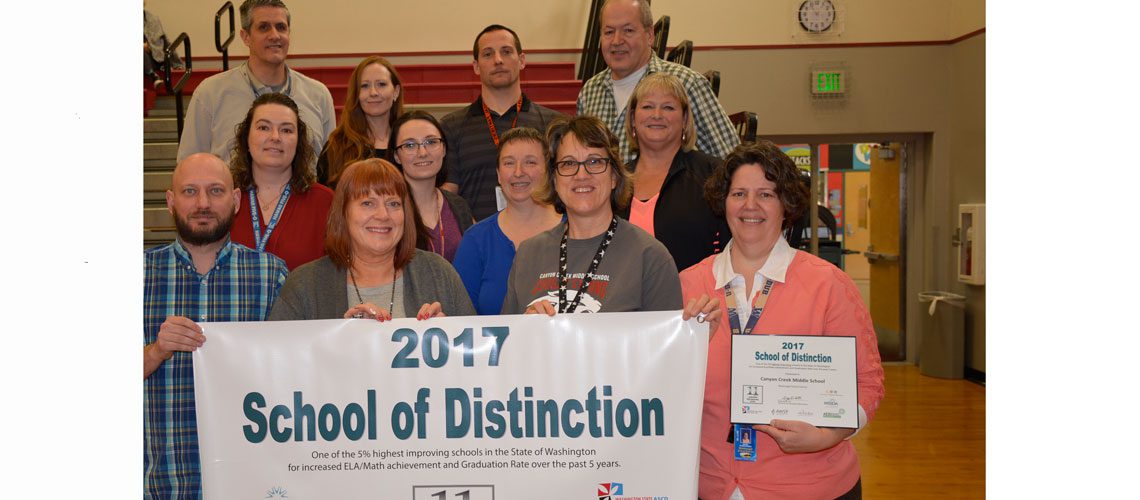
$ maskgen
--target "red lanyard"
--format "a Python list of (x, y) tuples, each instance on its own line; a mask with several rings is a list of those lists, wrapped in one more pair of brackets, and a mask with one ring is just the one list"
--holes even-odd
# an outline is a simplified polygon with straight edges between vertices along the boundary
[[(498, 147), (500, 140), (495, 125), (491, 116), (490, 111), (485, 102), (482, 102), (483, 111), (488, 124), (490, 133), (495, 146)], [(519, 100), (516, 106), (516, 114), (511, 125), (511, 129), (516, 127), (523, 101), (521, 94)]]

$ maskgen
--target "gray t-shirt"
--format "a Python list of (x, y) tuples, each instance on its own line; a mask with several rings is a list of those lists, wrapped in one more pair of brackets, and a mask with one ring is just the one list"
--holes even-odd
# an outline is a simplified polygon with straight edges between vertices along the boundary
[[(667, 249), (647, 232), (619, 218), (615, 234), (584, 296), (575, 313), (681, 310), (682, 306), (680, 281), (674, 262)], [(521, 314), (531, 304), (539, 300), (548, 300), (558, 308), (558, 291), (559, 245), (566, 226), (564, 222), (555, 227), (523, 242), (516, 253), (507, 283), (507, 292), (502, 310), (502, 314)], [(582, 240), (569, 239), (567, 244), (568, 264), (567, 300), (573, 300), (604, 235)]]

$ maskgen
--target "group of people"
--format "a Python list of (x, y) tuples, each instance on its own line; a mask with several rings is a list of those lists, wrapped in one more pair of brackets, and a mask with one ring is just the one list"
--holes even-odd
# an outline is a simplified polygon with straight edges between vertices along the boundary
[(477, 34), (471, 55), (483, 88), (476, 102), (439, 120), (424, 111), (403, 111), (403, 89), (397, 69), (381, 56), (366, 57), (352, 72), (341, 120), (334, 128), (331, 95), (325, 86), (286, 66), (291, 18), (281, 0), (246, 0), (240, 7), (242, 41), (251, 49), (248, 63), (204, 80), (193, 95), (167, 200), (177, 228), (177, 241), (146, 251), (144, 293), (144, 496), (159, 498), (198, 498), (200, 485), (191, 353), (207, 341), (199, 322), (361, 318), (377, 320), (483, 314), (548, 314), (674, 310), (710, 323), (710, 343), (701, 439), (700, 497), (709, 500), (766, 497), (859, 498), (859, 468), (848, 429), (818, 428), (801, 421), (780, 420), (758, 427), (756, 462), (734, 462), (729, 423), (729, 333), (738, 318), (754, 316), (757, 333), (855, 336), (858, 344), (859, 428), (871, 419), (884, 393), (874, 328), (854, 283), (835, 266), (789, 246), (782, 233), (807, 209), (808, 196), (793, 162), (771, 141), (741, 144), (703, 75), (660, 59), (652, 52), (652, 16), (647, 1), (608, 0), (600, 10), (601, 51), (609, 67), (585, 83), (572, 118), (528, 100), (518, 81), (526, 60), (517, 32), (496, 24)]

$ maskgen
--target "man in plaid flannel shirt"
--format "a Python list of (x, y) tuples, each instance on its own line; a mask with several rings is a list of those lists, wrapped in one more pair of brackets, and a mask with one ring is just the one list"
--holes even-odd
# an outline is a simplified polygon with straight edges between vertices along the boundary
[(710, 83), (704, 76), (687, 67), (659, 59), (651, 48), (654, 37), (651, 11), (648, 3), (635, 0), (606, 0), (599, 15), (601, 27), (601, 54), (609, 67), (588, 80), (583, 86), (577, 101), (577, 113), (595, 116), (602, 120), (619, 139), (622, 157), (626, 164), (633, 159), (628, 138), (624, 132), (625, 108), (637, 84), (647, 73), (663, 72), (677, 77), (685, 87), (690, 101), (697, 133), (697, 148), (709, 155), (724, 158), (740, 141), (725, 111), (712, 91)]
[(178, 235), (175, 242), (147, 250), (145, 254), (144, 301), (144, 498), (201, 498), (200, 474), (191, 353), (207, 340), (198, 322), (259, 321), (266, 319), (272, 304), (285, 280), (287, 269), (283, 261), (270, 253), (261, 253), (230, 241), (229, 230), (239, 206), (240, 191), (234, 188), (231, 173), (219, 158), (207, 152), (188, 156), (174, 170), (171, 189), (166, 192), (167, 206), (175, 221)]

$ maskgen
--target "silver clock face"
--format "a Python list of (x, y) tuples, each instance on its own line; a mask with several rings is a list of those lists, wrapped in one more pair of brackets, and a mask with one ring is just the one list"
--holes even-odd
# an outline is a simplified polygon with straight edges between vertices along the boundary
[(806, 0), (800, 5), (798, 14), (800, 25), (806, 30), (813, 33), (821, 33), (830, 29), (836, 18), (836, 13), (834, 5), (831, 0)]

